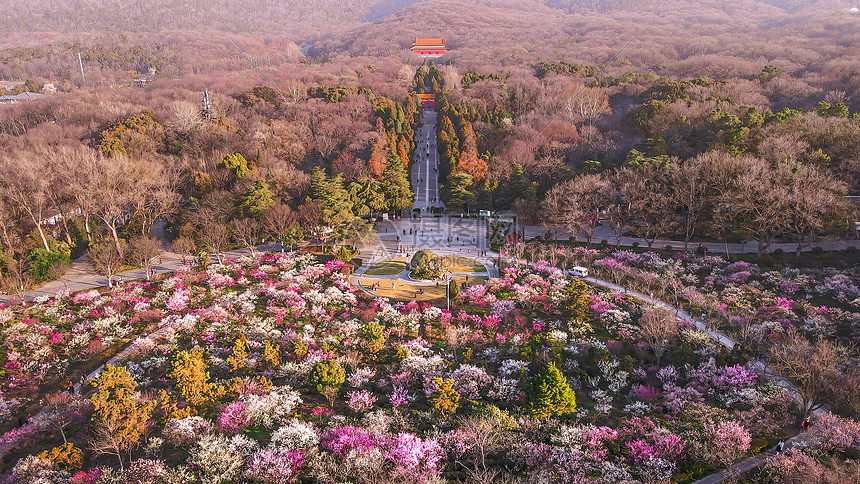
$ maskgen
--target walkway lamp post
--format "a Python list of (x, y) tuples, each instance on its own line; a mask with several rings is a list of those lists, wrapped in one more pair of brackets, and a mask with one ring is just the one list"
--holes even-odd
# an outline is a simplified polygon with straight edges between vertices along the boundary
[(447, 309), (450, 314), (450, 283), (452, 279), (452, 274), (450, 270), (446, 272), (446, 289)]

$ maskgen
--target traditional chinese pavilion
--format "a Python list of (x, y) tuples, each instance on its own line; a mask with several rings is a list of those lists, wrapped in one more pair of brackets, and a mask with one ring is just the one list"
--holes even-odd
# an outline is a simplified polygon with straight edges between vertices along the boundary
[(447, 46), (443, 38), (419, 38), (417, 36), (411, 48), (412, 52), (423, 57), (434, 58), (444, 55), (447, 51)]
[(435, 107), (435, 94), (431, 93), (419, 93), (417, 95), (420, 100), (423, 107)]

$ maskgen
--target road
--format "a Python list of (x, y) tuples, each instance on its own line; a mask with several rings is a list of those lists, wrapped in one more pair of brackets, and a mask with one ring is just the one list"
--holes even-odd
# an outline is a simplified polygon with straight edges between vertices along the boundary
[[(757, 241), (753, 240), (745, 244), (716, 242), (703, 242), (691, 241), (688, 245), (688, 250), (692, 251), (697, 249), (700, 245), (708, 249), (710, 254), (736, 254), (747, 253), (756, 254), (758, 249)], [(849, 247), (854, 247), (860, 249), (860, 239), (852, 240), (829, 240), (816, 241), (803, 248), (803, 252), (811, 251), (813, 247), (820, 247), (825, 251), (834, 251), (845, 250)], [(611, 228), (604, 224), (596, 228), (592, 243), (599, 244), (602, 240), (606, 240), (610, 246), (618, 243)], [(548, 231), (545, 227), (537, 225), (520, 226), (521, 231), (524, 227), (524, 237), (528, 240), (537, 237), (541, 237)], [(684, 241), (659, 239), (654, 241), (652, 247), (656, 249), (664, 249), (668, 244), (675, 250), (684, 250)], [(642, 248), (647, 248), (647, 243), (644, 239), (625, 235), (620, 238), (620, 245), (630, 247), (635, 243)], [(793, 243), (773, 243), (767, 250), (771, 252), (779, 248), (786, 253), (794, 253), (797, 246)], [(563, 229), (559, 231), (558, 236), (559, 240), (566, 240), (571, 236), (571, 232)], [(587, 240), (579, 235), (576, 240), (583, 242)]]
[[(69, 270), (60, 278), (46, 283), (26, 293), (24, 299), (30, 301), (42, 296), (51, 296), (61, 289), (67, 289), (76, 292), (108, 286), (107, 277), (96, 272), (93, 266), (86, 256), (83, 256), (72, 263)], [(181, 255), (168, 251), (164, 251), (155, 259), (152, 269), (154, 274), (170, 273), (175, 271), (184, 265)], [(140, 268), (113, 275), (115, 277), (120, 277), (125, 281), (144, 279), (146, 276), (144, 268)], [(236, 258), (249, 254), (248, 249), (242, 248), (223, 253), (225, 257)], [(0, 294), (0, 304), (5, 303), (20, 302), (18, 296)], [(278, 246), (271, 244), (255, 247), (258, 252), (278, 250)]]
[(438, 153), (436, 141), (436, 135), (437, 113), (433, 109), (426, 108), (422, 111), (420, 127), (416, 130), (415, 137), (416, 147), (414, 151), (411, 173), (411, 182), (415, 192), (415, 198), (413, 209), (418, 209), (422, 215), (429, 214), (429, 207), (444, 207), (440, 200), (438, 170)]

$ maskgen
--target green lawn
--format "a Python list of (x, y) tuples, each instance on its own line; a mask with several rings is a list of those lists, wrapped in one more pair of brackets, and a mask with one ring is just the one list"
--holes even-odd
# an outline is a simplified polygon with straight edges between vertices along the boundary
[(370, 267), (364, 274), (369, 275), (396, 275), (406, 270), (407, 264), (403, 258), (391, 260), (376, 264)]
[(448, 270), (455, 273), (481, 273), (487, 271), (485, 267), (480, 263), (471, 258), (459, 256), (447, 255), (446, 258)]

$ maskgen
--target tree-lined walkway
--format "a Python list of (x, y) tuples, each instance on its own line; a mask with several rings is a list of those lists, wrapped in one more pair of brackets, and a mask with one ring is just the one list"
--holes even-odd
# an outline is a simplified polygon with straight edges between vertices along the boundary
[[(686, 250), (692, 251), (701, 246), (707, 249), (710, 254), (758, 254), (758, 242), (754, 240), (743, 244), (707, 241), (707, 242), (690, 241)], [(809, 252), (814, 247), (819, 247), (824, 251), (838, 251), (847, 250), (851, 247), (860, 250), (860, 238), (851, 240), (823, 240), (813, 242), (803, 248), (802, 252)], [(607, 241), (609, 245), (614, 246), (619, 243), (611, 229), (605, 226), (598, 226), (595, 231), (593, 242)], [(528, 239), (543, 237), (548, 228), (538, 225), (523, 225), (524, 237)], [(667, 246), (671, 246), (673, 250), (684, 250), (684, 241), (661, 239), (657, 239), (652, 244), (653, 249), (663, 249)], [(620, 247), (631, 247), (635, 244), (641, 248), (647, 248), (647, 241), (642, 238), (624, 235), (620, 239)], [(792, 253), (796, 251), (796, 243), (773, 243), (768, 246), (768, 254), (778, 249), (786, 253)], [(559, 239), (566, 239), (572, 235), (569, 231), (561, 230), (558, 234)], [(582, 237), (575, 237), (576, 241), (583, 242), (587, 240)]]
[[(85, 255), (73, 262), (69, 270), (60, 278), (46, 283), (24, 294), (24, 300), (28, 302), (43, 296), (52, 296), (62, 289), (67, 289), (73, 292), (77, 292), (109, 286), (107, 277), (98, 273)], [(185, 265), (180, 254), (164, 250), (156, 259), (156, 263), (152, 267), (153, 274), (161, 274), (174, 272)], [(125, 281), (141, 279), (146, 279), (146, 268), (138, 268), (113, 275), (114, 279), (120, 278)], [(224, 256), (234, 258), (249, 254), (247, 247), (230, 251), (224, 252)], [(0, 295), (0, 303), (20, 302), (17, 295)], [(275, 250), (276, 246), (272, 244), (256, 246), (255, 251)], [(186, 256), (186, 261), (194, 259)]]

